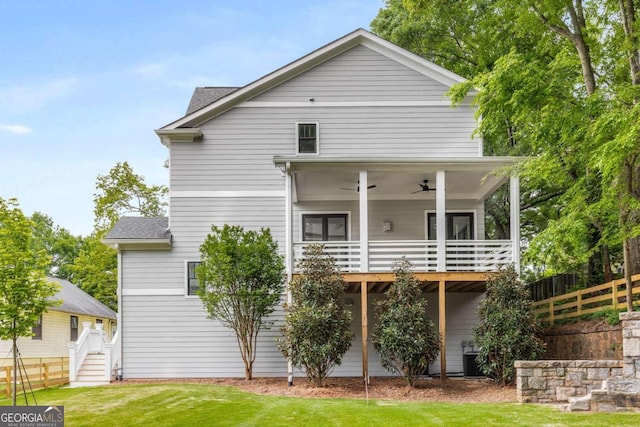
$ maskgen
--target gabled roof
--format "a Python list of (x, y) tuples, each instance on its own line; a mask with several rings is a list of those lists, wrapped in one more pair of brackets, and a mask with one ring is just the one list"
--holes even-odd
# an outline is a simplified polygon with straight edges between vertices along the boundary
[(67, 280), (47, 276), (48, 281), (56, 283), (60, 286), (60, 291), (51, 299), (63, 301), (60, 305), (50, 308), (51, 311), (57, 311), (92, 316), (100, 318), (116, 319), (117, 315), (114, 311), (97, 300)]
[(125, 217), (121, 218), (107, 234), (102, 241), (106, 245), (116, 248), (123, 248), (156, 249), (169, 249), (171, 246), (171, 234), (169, 228), (169, 221), (167, 217)]
[(239, 104), (271, 89), (349, 50), (358, 45), (363, 45), (371, 49), (421, 73), (448, 87), (465, 81), (465, 79), (427, 60), (385, 40), (363, 29), (358, 29), (263, 77), (222, 97), (198, 110), (194, 111), (156, 131), (161, 136), (172, 130), (196, 127)]
[(194, 91), (186, 112), (186, 116), (206, 106), (231, 93), (236, 91), (239, 87), (197, 87)]

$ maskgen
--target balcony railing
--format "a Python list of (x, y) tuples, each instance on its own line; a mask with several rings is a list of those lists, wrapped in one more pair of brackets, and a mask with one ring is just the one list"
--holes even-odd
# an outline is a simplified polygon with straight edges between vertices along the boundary
[[(510, 264), (513, 260), (513, 245), (511, 241), (505, 240), (447, 240), (446, 245), (446, 265), (447, 271), (468, 271), (475, 272), (494, 271), (501, 265)], [(390, 241), (369, 241), (369, 272), (389, 272), (393, 270), (393, 265), (396, 260), (404, 256), (411, 262), (415, 271), (437, 271), (437, 242), (432, 240), (414, 240)], [(324, 243), (326, 253), (334, 257), (339, 268), (344, 272), (360, 272), (361, 249), (359, 241), (330, 241), (328, 242), (304, 242), (294, 243), (294, 256), (296, 264), (303, 257), (304, 249), (312, 243)]]

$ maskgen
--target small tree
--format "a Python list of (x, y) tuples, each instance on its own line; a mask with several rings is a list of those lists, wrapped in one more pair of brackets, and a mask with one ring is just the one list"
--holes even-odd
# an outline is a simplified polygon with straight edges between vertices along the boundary
[(285, 320), (281, 330), (284, 337), (279, 343), (279, 347), (285, 357), (289, 358), (294, 366), (304, 370), (308, 378), (318, 386), (322, 386), (323, 379), (328, 376), (336, 365), (340, 365), (344, 354), (350, 348), (353, 336), (350, 330), (351, 313), (344, 308), (344, 293), (346, 284), (337, 266), (334, 258), (324, 253), (324, 245), (312, 244), (305, 250), (304, 258), (297, 264), (302, 273), (288, 284), (292, 295), (292, 305), (285, 305)]
[(33, 229), (33, 224), (24, 216), (15, 199), (5, 200), (0, 197), (0, 340), (12, 340), (14, 365), (13, 405), (16, 406), (17, 350), (17, 338), (23, 336), (27, 337), (32, 335), (32, 327), (44, 311), (56, 303), (48, 299), (55, 295), (58, 286), (46, 280), (44, 271), (49, 261), (42, 250), (38, 253), (34, 252), (31, 242)]
[(514, 378), (514, 361), (519, 360), (535, 360), (544, 354), (545, 344), (538, 336), (539, 327), (532, 309), (531, 301), (527, 287), (520, 281), (513, 265), (501, 269), (487, 281), (486, 299), (481, 302), (478, 309), (479, 319), (479, 324), (474, 327), (474, 335), (479, 351), (477, 361), (484, 374), (502, 385), (511, 384)]
[(411, 263), (403, 258), (395, 262), (394, 270), (396, 277), (396, 282), (392, 283), (382, 299), (376, 305), (378, 320), (372, 334), (372, 342), (375, 349), (381, 357), (383, 367), (390, 372), (394, 372), (402, 376), (410, 387), (414, 387), (417, 379), (435, 359), (439, 352), (440, 341), (439, 334), (435, 325), (426, 315), (426, 301), (421, 296), (419, 282), (411, 272)]
[(211, 231), (200, 248), (202, 264), (196, 268), (196, 275), (200, 284), (197, 293), (208, 312), (209, 318), (218, 320), (225, 326), (234, 330), (245, 367), (245, 378), (251, 381), (253, 365), (256, 357), (257, 338), (261, 329), (268, 329), (272, 324), (264, 318), (273, 312), (281, 297), (284, 290), (284, 265), (282, 256), (277, 253), (277, 244), (272, 238), (269, 229), (263, 229), (259, 232), (253, 231), (244, 231), (243, 227), (226, 225), (222, 227), (212, 226)]

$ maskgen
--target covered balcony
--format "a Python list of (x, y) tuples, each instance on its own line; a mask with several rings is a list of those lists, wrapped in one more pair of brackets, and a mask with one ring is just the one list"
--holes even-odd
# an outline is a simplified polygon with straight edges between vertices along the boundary
[[(438, 321), (442, 340), (440, 367), (442, 379), (447, 375), (446, 313), (447, 293), (456, 293), (455, 300), (460, 301), (469, 295), (469, 301), (476, 301), (484, 290), (487, 277), (501, 266), (514, 263), (519, 269), (519, 177), (504, 172), (519, 159), (490, 157), (417, 159), (334, 158), (297, 156), (289, 158), (275, 158), (274, 163), (285, 174), (286, 214), (286, 264), (289, 277), (298, 274), (297, 263), (304, 257), (304, 248), (313, 243), (323, 243), (327, 253), (334, 257), (348, 284), (348, 294), (360, 294), (360, 333), (362, 340), (363, 377), (368, 378), (368, 323), (370, 294), (382, 294), (394, 280), (393, 265), (398, 258), (405, 257), (412, 263), (414, 273), (422, 283), (424, 293), (435, 293), (438, 308), (434, 315)], [(508, 239), (490, 240), (485, 238), (485, 200), (502, 186), (508, 186), (510, 218)], [(454, 344), (448, 351), (456, 351)]]

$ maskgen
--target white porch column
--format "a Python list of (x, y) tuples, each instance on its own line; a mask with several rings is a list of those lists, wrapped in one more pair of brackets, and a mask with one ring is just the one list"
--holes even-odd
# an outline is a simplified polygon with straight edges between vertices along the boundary
[(445, 186), (445, 171), (437, 171), (436, 178), (436, 213), (437, 235), (437, 271), (442, 272), (447, 271), (446, 262), (446, 224), (446, 209)]
[(368, 249), (368, 174), (366, 170), (359, 172), (359, 201), (360, 223), (360, 272), (368, 272), (369, 268)]
[(520, 190), (519, 177), (513, 174), (510, 178), (510, 238), (512, 242), (512, 258), (517, 272), (520, 273)]
[[(292, 174), (289, 161), (287, 162), (285, 172), (285, 268), (287, 284), (287, 304), (292, 304), (292, 295), (289, 286), (290, 280), (291, 282), (294, 265), (292, 230)], [(293, 386), (293, 367), (291, 359), (287, 359), (288, 386)]]

